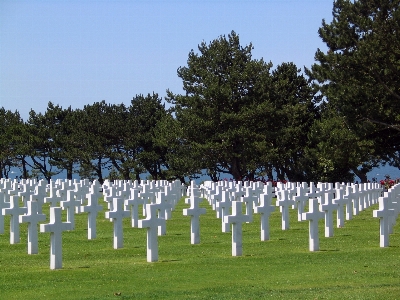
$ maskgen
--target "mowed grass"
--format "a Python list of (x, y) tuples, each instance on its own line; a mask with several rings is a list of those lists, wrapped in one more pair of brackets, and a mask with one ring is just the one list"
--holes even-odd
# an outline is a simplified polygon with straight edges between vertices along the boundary
[(205, 200), (200, 206), (207, 208), (207, 214), (200, 217), (201, 242), (197, 245), (190, 245), (190, 217), (182, 216), (182, 209), (190, 207), (181, 200), (175, 209), (171, 220), (167, 220), (167, 236), (159, 236), (159, 262), (151, 263), (146, 262), (146, 229), (132, 228), (129, 219), (124, 220), (124, 249), (113, 250), (113, 223), (104, 218), (104, 212), (99, 213), (97, 225), (97, 239), (87, 240), (87, 214), (76, 214), (76, 230), (63, 233), (63, 270), (49, 270), (50, 233), (39, 233), (39, 254), (27, 255), (27, 224), (21, 224), (21, 244), (9, 245), (9, 216), (5, 216), (5, 233), (0, 236), (0, 299), (176, 299), (400, 299), (400, 243), (399, 226), (395, 225), (394, 232), (390, 237), (390, 248), (379, 248), (379, 220), (372, 217), (372, 211), (379, 206), (373, 206), (346, 222), (344, 228), (334, 228), (334, 237), (324, 238), (323, 220), (319, 222), (320, 234), (320, 252), (309, 252), (308, 235), (308, 222), (297, 222), (297, 210), (290, 210), (290, 230), (281, 231), (281, 215), (278, 207), (270, 218), (271, 240), (260, 242), (260, 215), (254, 215), (252, 223), (243, 224), (243, 257), (231, 257), (231, 233), (221, 233), (221, 221)]

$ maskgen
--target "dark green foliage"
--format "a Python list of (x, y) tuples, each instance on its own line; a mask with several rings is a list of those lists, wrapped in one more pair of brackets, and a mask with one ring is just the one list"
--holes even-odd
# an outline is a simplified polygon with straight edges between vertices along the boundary
[(163, 145), (157, 142), (157, 129), (160, 125), (159, 124), (167, 116), (167, 112), (161, 98), (158, 97), (158, 94), (153, 93), (152, 95), (148, 94), (145, 98), (143, 95), (138, 95), (131, 101), (131, 105), (129, 108), (129, 116), (128, 127), (129, 136), (125, 137), (129, 140), (130, 136), (136, 136), (137, 159), (137, 163), (141, 168), (149, 173), (154, 180), (162, 179), (166, 179), (166, 174), (168, 167), (166, 159), (168, 145)]
[(55, 168), (55, 164), (51, 163), (52, 156), (57, 150), (57, 142), (54, 135), (58, 134), (58, 128), (62, 121), (59, 119), (61, 110), (58, 106), (55, 107), (50, 101), (47, 110), (45, 114), (35, 112), (32, 109), (29, 114), (29, 118), (26, 123), (26, 129), (24, 132), (26, 138), (27, 144), (26, 152), (24, 154), (30, 158), (28, 165), (31, 167), (34, 176), (41, 174), (48, 182), (52, 176), (62, 171)]
[(20, 151), (22, 147), (22, 142), (21, 138), (23, 129), (24, 129), (23, 122), (18, 112), (12, 112), (1, 107), (0, 110), (0, 178), (4, 177), (8, 178), (11, 167), (18, 165), (17, 155)]
[(197, 161), (200, 168), (208, 169), (210, 175), (220, 172), (231, 174), (237, 180), (254, 177), (256, 171), (259, 167), (259, 158), (266, 145), (265, 137), (263, 133), (261, 120), (267, 117), (267, 110), (262, 108), (268, 95), (265, 94), (265, 85), (269, 79), (269, 70), (271, 66), (262, 60), (252, 60), (251, 55), (252, 45), (241, 47), (237, 33), (233, 32), (227, 38), (223, 36), (213, 41), (208, 45), (204, 42), (200, 44), (198, 48), (200, 53), (196, 54), (193, 50), (189, 53), (188, 66), (179, 68), (178, 75), (183, 81), (183, 85), (186, 95), (175, 95), (169, 92), (169, 100), (174, 106), (174, 113), (182, 129), (182, 137), (183, 147), (190, 149), (190, 159)]
[(78, 145), (78, 157), (81, 167), (80, 172), (84, 174), (95, 174), (99, 181), (102, 183), (104, 179), (102, 170), (106, 167), (111, 167), (110, 160), (116, 156), (113, 156), (113, 149), (117, 149), (122, 141), (121, 134), (123, 134), (121, 124), (124, 124), (124, 117), (123, 113), (125, 109), (123, 105), (112, 105), (108, 104), (104, 101), (89, 105), (85, 105), (83, 110), (77, 111), (78, 121), (74, 134)]
[(310, 161), (305, 152), (309, 144), (307, 136), (315, 119), (319, 117), (319, 112), (316, 105), (320, 98), (315, 95), (315, 91), (305, 77), (300, 74), (300, 70), (292, 63), (282, 63), (272, 72), (270, 88), (270, 100), (271, 108), (268, 112), (268, 118), (262, 121), (267, 124), (266, 133), (267, 142), (269, 146), (264, 161), (273, 166), (277, 172), (278, 179), (284, 180), (285, 176), (291, 181), (306, 181), (311, 179), (309, 167)]
[(315, 121), (309, 132), (309, 142), (315, 146), (307, 148), (308, 155), (313, 163), (309, 166), (312, 170), (312, 181), (339, 182), (344, 181), (353, 182), (355, 176), (351, 171), (358, 168), (360, 161), (362, 161), (361, 155), (366, 152), (364, 148), (370, 146), (363, 143), (348, 127), (343, 117), (336, 116), (327, 111), (320, 120)]
[(229, 173), (237, 180), (248, 179), (252, 180), (258, 175), (271, 174), (274, 167), (282, 179), (286, 176), (293, 180), (302, 180), (308, 178), (303, 168), (305, 164), (303, 149), (307, 144), (307, 133), (316, 115), (314, 91), (307, 81), (293, 63), (285, 63), (279, 66), (271, 73), (272, 64), (251, 58), (252, 45), (241, 47), (237, 33), (233, 32), (228, 37), (222, 36), (209, 44), (201, 43), (198, 48), (200, 53), (190, 52), (187, 67), (178, 68), (178, 76), (182, 78), (185, 95), (175, 95), (169, 92), (169, 101), (173, 104), (176, 118), (182, 129), (182, 137), (183, 147), (190, 148), (191, 158), (199, 163), (199, 168), (206, 169), (213, 180), (218, 180), (218, 173)]
[(329, 24), (324, 21), (319, 31), (320, 36), (329, 48), (326, 53), (318, 49), (315, 57), (319, 64), (313, 65), (310, 73), (321, 85), (321, 91), (328, 101), (331, 109), (344, 118), (347, 127), (354, 131), (358, 138), (371, 145), (369, 152), (379, 160), (391, 161), (398, 165), (399, 159), (400, 135), (400, 28), (400, 1), (386, 1), (363, 0), (357, 1), (339, 0), (334, 2), (333, 13), (333, 21)]
[(67, 179), (72, 179), (72, 175), (74, 171), (74, 168), (78, 161), (77, 157), (76, 144), (74, 133), (76, 129), (76, 122), (77, 124), (76, 113), (71, 108), (63, 109), (57, 105), (55, 106), (51, 103), (49, 103), (47, 110), (44, 116), (47, 120), (51, 138), (52, 145), (51, 150), (49, 163), (55, 166), (60, 170), (66, 170), (67, 175)]

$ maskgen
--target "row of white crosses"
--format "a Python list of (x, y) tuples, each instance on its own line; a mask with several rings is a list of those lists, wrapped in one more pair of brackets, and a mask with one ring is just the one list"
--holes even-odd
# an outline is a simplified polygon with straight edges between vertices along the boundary
[[(102, 187), (96, 180), (91, 185), (88, 180), (76, 181), (51, 181), (49, 185), (42, 181), (13, 181), (0, 179), (0, 234), (4, 233), (4, 215), (10, 215), (10, 244), (20, 243), (19, 232), (19, 223), (28, 223), (28, 254), (38, 254), (38, 237), (37, 224), (46, 220), (46, 216), (42, 213), (42, 206), (46, 203), (50, 204), (50, 222), (46, 224), (40, 224), (40, 232), (51, 232), (50, 253), (50, 269), (58, 269), (62, 267), (62, 248), (61, 235), (63, 231), (73, 230), (75, 226), (74, 213), (88, 213), (88, 239), (94, 239), (96, 235), (96, 219), (98, 214), (103, 208), (97, 201), (105, 194), (104, 199), (109, 202), (110, 211), (105, 213), (105, 217), (114, 222), (114, 249), (123, 247), (122, 226), (122, 218), (131, 216), (132, 222), (132, 227), (146, 227), (145, 223), (138, 223), (137, 207), (140, 202), (146, 208), (148, 203), (156, 207), (157, 215), (152, 214), (155, 208), (149, 207), (147, 213), (148, 219), (158, 219), (164, 222), (164, 226), (160, 226), (159, 234), (165, 234), (165, 219), (170, 218), (170, 212), (183, 194), (184, 187), (178, 181), (171, 183), (160, 181), (153, 186), (153, 182), (143, 182), (141, 187), (135, 182), (119, 182), (115, 184), (107, 183)], [(61, 209), (67, 210), (67, 223), (61, 220)], [(112, 201), (106, 196), (113, 194)], [(19, 206), (21, 197), (24, 206)], [(147, 187), (152, 186), (152, 193)], [(154, 255), (152, 261), (157, 260)]]
[[(277, 197), (277, 205), (282, 206), (281, 210), (282, 214), (282, 230), (289, 229), (289, 221), (287, 213), (283, 213), (291, 204), (294, 209), (297, 205), (298, 211), (298, 221), (309, 220), (309, 251), (319, 251), (318, 219), (325, 219), (325, 237), (333, 237), (333, 212), (336, 211), (337, 228), (340, 228), (344, 226), (345, 217), (349, 221), (353, 215), (357, 215), (363, 210), (376, 203), (382, 192), (382, 187), (378, 184), (374, 183), (360, 184), (362, 185), (352, 184), (344, 184), (336, 183), (334, 187), (332, 183), (318, 183), (316, 188), (312, 182), (309, 187), (306, 183), (298, 184), (288, 183), (286, 187), (282, 186), (278, 186)], [(304, 212), (304, 203), (309, 200), (309, 208), (308, 212)]]
[(379, 197), (379, 209), (373, 211), (373, 216), (380, 219), (380, 247), (389, 247), (389, 235), (393, 232), (393, 228), (396, 222), (397, 217), (400, 212), (400, 183), (390, 188), (387, 192), (384, 192), (382, 197)]
[[(2, 233), (4, 233), (4, 215), (10, 215), (10, 244), (20, 243), (20, 236), (19, 223), (28, 223), (28, 254), (38, 254), (38, 237), (37, 224), (46, 220), (46, 216), (42, 212), (42, 206), (46, 203), (50, 203), (50, 222), (47, 224), (40, 224), (40, 232), (50, 232), (50, 269), (57, 269), (62, 267), (61, 232), (74, 229), (74, 213), (79, 211), (88, 212), (88, 222), (89, 226), (88, 235), (89, 239), (95, 236), (95, 223), (93, 220), (97, 214), (93, 209), (100, 209), (99, 205), (95, 206), (91, 204), (90, 195), (88, 205), (84, 205), (85, 194), (91, 189), (94, 190), (101, 187), (96, 181), (89, 187), (89, 181), (85, 180), (80, 182), (60, 181), (51, 182), (48, 186), (49, 196), (47, 196), (47, 184), (43, 181), (16, 181), (2, 180), (0, 183), (0, 201), (2, 209), (1, 219)], [(61, 209), (67, 210), (67, 222), (62, 222), (61, 217)], [(20, 197), (24, 206), (20, 206)]]
[[(202, 187), (203, 195), (208, 201), (213, 209), (216, 210), (216, 216), (221, 219), (222, 227), (222, 232), (228, 232), (232, 231), (232, 256), (242, 256), (242, 224), (252, 222), (253, 218), (253, 212), (261, 214), (261, 241), (269, 240), (269, 216), (274, 211), (275, 207), (270, 204), (273, 196), (273, 192), (271, 182), (265, 185), (259, 182), (251, 182), (237, 183), (229, 181), (222, 181), (220, 182), (205, 182)], [(244, 203), (246, 210), (245, 214), (242, 213), (242, 207)]]
[[(137, 182), (124, 181), (126, 182), (119, 182), (119, 185), (112, 185), (109, 183), (104, 183), (104, 199), (108, 204), (110, 211), (105, 213), (105, 217), (114, 223), (114, 249), (123, 248), (123, 239), (122, 220), (127, 217), (131, 217), (131, 223), (132, 227), (143, 228), (147, 228), (147, 262), (153, 262), (158, 260), (158, 240), (157, 235), (166, 235), (166, 220), (171, 219), (171, 212), (183, 194), (184, 189), (180, 182), (176, 181), (172, 183), (165, 181), (155, 181), (142, 182), (140, 187)], [(143, 205), (143, 214), (147, 219), (139, 219), (139, 207)]]
[[(363, 210), (376, 203), (382, 192), (382, 187), (378, 184), (338, 184), (320, 183), (316, 186), (312, 183), (289, 183), (285, 185), (279, 184), (276, 189), (275, 194), (277, 198), (276, 204), (280, 209), (282, 216), (282, 230), (290, 229), (289, 218), (289, 208), (298, 208), (298, 221), (309, 221), (309, 251), (319, 251), (318, 219), (325, 219), (325, 237), (333, 237), (333, 214), (336, 210), (337, 227), (340, 228), (344, 226), (345, 219), (349, 220)], [(225, 181), (216, 183), (206, 181), (203, 187), (203, 194), (208, 200), (213, 209), (217, 211), (217, 217), (222, 219), (222, 232), (230, 232), (230, 222), (235, 218), (226, 217), (232, 209), (232, 215), (238, 214), (238, 204), (233, 202), (238, 199), (246, 204), (246, 216), (239, 218), (244, 222), (250, 222), (252, 218), (252, 207), (255, 213), (261, 213), (261, 241), (269, 240), (269, 217), (275, 208), (270, 204), (273, 196), (271, 182), (264, 185), (254, 183), (245, 185), (238, 183)], [(241, 250), (233, 244), (238, 238), (232, 238), (232, 256), (241, 255)], [(309, 207), (308, 212), (304, 212), (307, 202)], [(234, 236), (238, 236), (237, 231)], [(235, 228), (239, 228), (236, 224)]]
[[(28, 253), (37, 253), (37, 224), (45, 220), (45, 216), (41, 212), (41, 208), (44, 203), (51, 203), (50, 224), (40, 224), (40, 232), (51, 232), (51, 268), (61, 268), (61, 231), (74, 229), (74, 213), (88, 212), (88, 239), (96, 238), (96, 217), (102, 206), (98, 204), (98, 199), (103, 196), (109, 207), (109, 211), (105, 213), (105, 217), (114, 223), (114, 248), (123, 248), (122, 218), (131, 217), (132, 227), (147, 228), (147, 261), (158, 261), (158, 248), (157, 235), (166, 235), (165, 220), (169, 219), (173, 208), (183, 192), (183, 185), (163, 181), (153, 182), (142, 182), (140, 186), (138, 182), (120, 181), (113, 184), (106, 182), (102, 187), (95, 181), (91, 186), (87, 180), (73, 183), (64, 181), (52, 182), (48, 187), (50, 195), (47, 197), (46, 186), (43, 181), (36, 183), (13, 184), (9, 181), (1, 181), (0, 186), (0, 200), (1, 216), (10, 214), (10, 243), (19, 242), (19, 222), (28, 222)], [(325, 217), (325, 237), (333, 236), (333, 211), (337, 210), (337, 227), (344, 227), (344, 214), (347, 220), (369, 206), (375, 203), (381, 194), (382, 189), (377, 185), (363, 185), (325, 184), (297, 184), (289, 183), (277, 187), (275, 192), (282, 216), (282, 230), (289, 230), (289, 219), (288, 210), (290, 206), (298, 209), (298, 221), (308, 220), (310, 224), (310, 251), (319, 250), (318, 220)], [(183, 214), (191, 217), (191, 243), (196, 244), (200, 242), (199, 216), (205, 213), (205, 209), (198, 206), (202, 199), (206, 198), (216, 212), (218, 218), (222, 218), (222, 232), (229, 232), (232, 223), (232, 256), (242, 255), (242, 223), (252, 222), (252, 212), (261, 214), (261, 241), (269, 240), (269, 216), (276, 208), (270, 204), (274, 194), (271, 184), (222, 182), (215, 183), (207, 182), (200, 189), (192, 182), (188, 192), (190, 208), (184, 210)], [(61, 209), (67, 210), (67, 222), (61, 222)], [(139, 220), (138, 211), (140, 204), (143, 208), (144, 220)], [(22, 197), (23, 202), (28, 204), (19, 208), (18, 197)], [(242, 203), (246, 204), (246, 213), (242, 214)], [(309, 211), (304, 213), (307, 200), (309, 203)], [(0, 220), (3, 228), (4, 233), (4, 221)], [(18, 222), (14, 216), (19, 216)], [(84, 204), (86, 198), (88, 205)]]

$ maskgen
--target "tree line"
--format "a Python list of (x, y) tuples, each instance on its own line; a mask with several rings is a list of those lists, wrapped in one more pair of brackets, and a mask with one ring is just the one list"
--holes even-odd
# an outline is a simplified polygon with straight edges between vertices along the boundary
[[(69, 180), (74, 172), (85, 178), (96, 178), (103, 182), (105, 168), (110, 169), (112, 178), (139, 179), (140, 174), (147, 173), (154, 179), (178, 179), (191, 178), (204, 172), (213, 180), (219, 180), (223, 174), (230, 174), (236, 180), (255, 180), (261, 178), (273, 178), (274, 172), (279, 180), (302, 181), (353, 181), (356, 175), (362, 182), (367, 181), (366, 173), (380, 164), (400, 165), (400, 41), (399, 30), (400, 22), (399, 1), (354, 1), (340, 0), (334, 2), (332, 23), (323, 21), (318, 33), (329, 49), (325, 52), (318, 49), (315, 55), (316, 63), (302, 72), (296, 65), (290, 62), (275, 66), (261, 59), (252, 58), (252, 44), (241, 46), (238, 34), (233, 31), (227, 36), (221, 36), (209, 43), (203, 42), (198, 46), (198, 51), (190, 51), (186, 66), (180, 67), (177, 72), (182, 81), (184, 94), (176, 94), (169, 90), (164, 100), (155, 93), (135, 96), (129, 106), (122, 104), (108, 104), (104, 101), (86, 105), (81, 109), (63, 108), (50, 102), (44, 114), (31, 110), (27, 120), (23, 121), (18, 112), (0, 108), (0, 163), (1, 177), (8, 177), (12, 166), (19, 166), (23, 179), (40, 175), (48, 180), (58, 172), (65, 171)], [(163, 100), (169, 103), (167, 109)]]

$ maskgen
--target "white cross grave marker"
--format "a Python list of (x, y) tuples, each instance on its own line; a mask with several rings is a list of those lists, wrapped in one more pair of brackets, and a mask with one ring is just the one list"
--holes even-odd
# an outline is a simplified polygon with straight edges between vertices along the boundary
[(49, 232), (51, 233), (50, 238), (50, 269), (62, 269), (62, 232), (67, 230), (71, 230), (71, 224), (67, 222), (62, 222), (61, 217), (61, 213), (62, 207), (50, 207), (50, 223), (46, 224), (40, 224), (40, 232), (44, 233)]
[(31, 195), (30, 196), (30, 201), (36, 201), (38, 204), (38, 208), (37, 206), (38, 211), (38, 215), (42, 213), (42, 207), (46, 198), (47, 194), (46, 190), (47, 184), (45, 180), (40, 180), (36, 185), (34, 193)]
[(325, 215), (325, 237), (332, 237), (333, 235), (333, 211), (337, 209), (339, 204), (335, 204), (331, 201), (333, 201), (333, 190), (329, 188), (328, 190), (325, 190), (324, 196), (323, 198), (324, 202), (320, 205), (321, 211), (323, 211)]
[(113, 210), (113, 199), (119, 197), (119, 190), (117, 186), (111, 186), (107, 188), (106, 189), (104, 184), (103, 187), (103, 195), (104, 195), (103, 199), (106, 203), (107, 202), (108, 209), (111, 211)]
[(345, 188), (345, 192), (343, 196), (344, 199), (346, 199), (345, 210), (346, 208), (345, 216), (346, 220), (351, 220), (353, 216), (353, 210), (352, 193), (352, 189), (351, 185), (347, 184)]
[(50, 203), (51, 207), (58, 207), (60, 201), (62, 201), (62, 197), (59, 196), (57, 192), (57, 190), (53, 182), (50, 182), (50, 193), (49, 197), (45, 197), (44, 200), (45, 203)]
[(13, 196), (10, 196), (10, 204), (9, 208), (4, 208), (2, 209), (3, 213), (3, 215), (10, 215), (10, 244), (15, 244), (20, 242), (20, 236), (19, 215), (24, 215), (27, 211), (27, 207), (20, 207), (19, 204), (19, 196), (15, 195), (11, 195)]
[(393, 209), (390, 209), (390, 205), (389, 200), (390, 202), (391, 197), (388, 192), (385, 192), (383, 197), (379, 197), (379, 210), (374, 210), (373, 213), (373, 217), (378, 218), (380, 218), (380, 247), (388, 247), (389, 245), (389, 221), (391, 217), (396, 213)]
[(131, 226), (135, 228), (136, 227), (138, 227), (139, 213), (139, 206), (144, 204), (144, 199), (140, 197), (139, 193), (139, 189), (135, 188), (131, 188), (131, 194), (129, 198), (130, 199), (125, 200), (125, 208), (131, 212)]
[(60, 206), (67, 211), (67, 222), (71, 222), (72, 229), (75, 229), (75, 214), (76, 210), (79, 211), (79, 208), (81, 204), (81, 200), (75, 200), (76, 191), (72, 190), (66, 190), (66, 200), (64, 201), (60, 201)]
[(289, 206), (293, 205), (295, 203), (294, 200), (290, 199), (290, 192), (287, 190), (282, 190), (278, 191), (277, 196), (276, 206), (280, 206), (280, 208), (282, 215), (282, 230), (286, 230), (289, 229)]
[(124, 209), (124, 199), (122, 198), (117, 197), (113, 199), (112, 204), (113, 209), (110, 211), (105, 212), (105, 218), (111, 219), (112, 220), (114, 224), (113, 235), (113, 241), (114, 249), (124, 248), (123, 247), (123, 218), (131, 216), (130, 215), (130, 211)]
[(26, 184), (21, 183), (20, 185), (20, 189), (22, 189), (17, 193), (20, 198), (21, 196), (22, 201), (24, 206), (27, 206), (27, 203), (30, 199), (30, 195), (33, 194), (31, 190), (29, 185), (25, 183)]
[(304, 211), (304, 207), (309, 198), (308, 194), (307, 196), (308, 187), (307, 183), (302, 183), (302, 185), (297, 187), (296, 190), (296, 196), (293, 197), (293, 200), (297, 203), (298, 215), (298, 221), (302, 221), (302, 214)]
[[(159, 206), (158, 211), (158, 215), (160, 219), (164, 219), (166, 220), (167, 211), (170, 211), (172, 207), (169, 203), (164, 200), (165, 193), (163, 191), (159, 191), (154, 195), (156, 195), (156, 199), (155, 202), (160, 205)], [(158, 235), (163, 236), (161, 235), (166, 235), (166, 223), (164, 222), (162, 226), (159, 226), (158, 231)]]
[(82, 206), (83, 205), (86, 204), (85, 201), (85, 199), (87, 199), (86, 195), (90, 192), (90, 181), (87, 179), (83, 179), (85, 180), (80, 180), (80, 182), (76, 184), (75, 197), (75, 199), (80, 201)]
[(11, 192), (13, 188), (12, 189), (12, 184), (11, 180), (7, 179), (3, 182), (3, 187), (1, 189), (4, 193), (4, 201), (6, 202), (10, 202), (10, 198)]
[(351, 195), (353, 203), (353, 213), (354, 215), (358, 215), (359, 213), (359, 203), (360, 193), (358, 184), (354, 184), (352, 187), (352, 191)]
[(333, 199), (333, 203), (337, 205), (337, 228), (341, 228), (344, 227), (345, 221), (344, 211), (345, 213), (345, 207), (348, 202), (348, 198), (347, 200), (343, 195), (344, 190), (340, 187), (339, 187), (335, 189), (335, 198)]
[(4, 232), (4, 218), (3, 209), (8, 208), (10, 207), (10, 203), (5, 201), (5, 192), (1, 190), (0, 191), (0, 234), (3, 234)]
[(165, 212), (165, 219), (167, 220), (171, 219), (172, 215), (172, 212), (176, 204), (179, 199), (176, 198), (178, 197), (175, 190), (174, 192), (172, 188), (170, 187), (172, 186), (164, 186), (164, 192), (163, 199), (168, 205), (166, 206), (170, 208), (168, 209), (166, 209)]
[(83, 205), (79, 207), (79, 211), (82, 213), (88, 213), (88, 239), (95, 239), (96, 237), (96, 224), (97, 216), (99, 211), (103, 210), (103, 206), (98, 204), (98, 199), (103, 195), (100, 191), (101, 186), (99, 182), (95, 180), (92, 185), (89, 189), (89, 193), (85, 196), (88, 200), (87, 204), (88, 205), (84, 206)]
[(260, 205), (254, 208), (254, 212), (257, 213), (261, 214), (260, 221), (261, 219), (261, 241), (264, 241), (269, 240), (270, 236), (269, 223), (269, 217), (271, 213), (275, 210), (275, 206), (271, 205), (272, 193), (270, 194), (261, 194), (260, 197)]
[(199, 216), (206, 213), (206, 209), (204, 208), (199, 208), (199, 203), (204, 199), (200, 198), (200, 197), (199, 193), (200, 194), (199, 190), (195, 187), (194, 187), (192, 183), (192, 189), (190, 199), (190, 208), (186, 209), (183, 209), (183, 215), (186, 216), (191, 216), (191, 244), (199, 244), (200, 242), (200, 233)]
[(163, 225), (166, 221), (163, 219), (158, 218), (159, 204), (146, 204), (146, 219), (139, 220), (138, 225), (139, 228), (147, 228), (147, 262), (153, 262), (158, 261), (158, 227)]
[(242, 256), (242, 223), (250, 221), (250, 216), (242, 213), (242, 202), (238, 201), (232, 201), (232, 215), (228, 215), (224, 217), (224, 222), (232, 225), (232, 256)]
[(318, 220), (324, 218), (324, 213), (320, 211), (319, 210), (319, 206), (318, 199), (314, 198), (309, 200), (309, 212), (307, 212), (303, 213), (302, 218), (304, 220), (308, 220), (309, 222), (309, 250), (312, 251), (318, 251), (319, 249), (319, 245), (318, 224)]
[(216, 203), (220, 201), (221, 201), (222, 187), (220, 186), (215, 186), (215, 189), (213, 190), (209, 200), (210, 205), (211, 205), (213, 210), (216, 210)]
[(27, 201), (27, 214), (19, 216), (19, 223), (28, 223), (28, 233), (27, 237), (28, 241), (28, 254), (38, 254), (38, 228), (37, 226), (39, 222), (46, 220), (46, 215), (38, 212), (38, 203), (35, 201)]
[(253, 207), (257, 204), (258, 204), (259, 198), (258, 200), (258, 196), (253, 194), (253, 188), (251, 187), (246, 187), (245, 190), (245, 195), (241, 197), (241, 200), (244, 204), (245, 202), (246, 211), (246, 215), (249, 215), (249, 222), (253, 221), (252, 220)]
[(216, 203), (217, 218), (221, 218), (222, 220), (222, 232), (230, 232), (230, 225), (224, 221), (224, 217), (228, 215), (232, 204), (230, 197), (231, 197), (229, 192), (223, 190), (222, 195), (222, 199), (221, 201)]
[[(140, 193), (140, 198), (141, 196), (144, 200), (144, 204), (155, 204), (156, 202), (156, 197), (155, 195), (156, 191), (153, 187), (153, 184), (151, 183), (149, 184), (142, 185), (142, 189)], [(143, 208), (143, 215), (146, 216), (146, 205), (144, 205)]]

